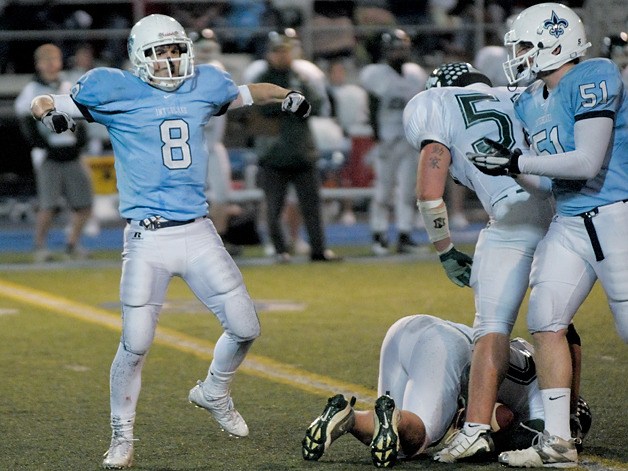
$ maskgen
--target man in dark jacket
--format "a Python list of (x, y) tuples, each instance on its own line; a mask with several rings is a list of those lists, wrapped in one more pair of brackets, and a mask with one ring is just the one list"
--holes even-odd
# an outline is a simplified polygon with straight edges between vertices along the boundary
[[(281, 225), (281, 215), (284, 205), (289, 184), (293, 184), (297, 194), (300, 208), (308, 235), (311, 248), (310, 259), (314, 261), (335, 261), (340, 259), (332, 251), (326, 248), (319, 193), (320, 183), (317, 167), (318, 153), (306, 119), (296, 119), (281, 112), (280, 106), (269, 105), (260, 108), (255, 124), (256, 144), (259, 160), (259, 171), (260, 185), (265, 194), (267, 209), (267, 223), (270, 237), (274, 246), (279, 262), (290, 262), (290, 256)], [(312, 106), (312, 114), (318, 114), (323, 99), (308, 82), (307, 77), (298, 74), (292, 69), (293, 53), (293, 39), (277, 33), (270, 33), (266, 58), (268, 67), (256, 80), (275, 84), (291, 89), (297, 89), (302, 91)]]

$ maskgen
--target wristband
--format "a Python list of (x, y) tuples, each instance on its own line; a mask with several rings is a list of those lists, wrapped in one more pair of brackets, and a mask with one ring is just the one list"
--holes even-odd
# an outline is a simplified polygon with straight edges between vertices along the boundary
[(246, 85), (239, 85), (238, 89), (243, 101), (243, 106), (249, 106), (253, 104), (254, 102), (252, 95), (248, 86)]
[(447, 209), (442, 197), (435, 200), (421, 201), (417, 201), (417, 207), (420, 211), (424, 221), (426, 231), (431, 242), (433, 243), (450, 237)]

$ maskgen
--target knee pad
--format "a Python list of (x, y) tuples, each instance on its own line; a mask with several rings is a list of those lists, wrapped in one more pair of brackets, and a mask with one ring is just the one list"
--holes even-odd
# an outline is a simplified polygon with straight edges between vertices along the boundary
[(125, 351), (138, 355), (145, 355), (149, 350), (154, 338), (157, 320), (157, 315), (161, 306), (150, 305), (141, 307), (135, 307), (123, 305), (123, 327), (121, 339), (121, 343)]
[(260, 335), (261, 329), (258, 316), (253, 303), (247, 292), (240, 292), (227, 298), (224, 304), (224, 310), (227, 327), (229, 333), (240, 341), (246, 341), (255, 339)]

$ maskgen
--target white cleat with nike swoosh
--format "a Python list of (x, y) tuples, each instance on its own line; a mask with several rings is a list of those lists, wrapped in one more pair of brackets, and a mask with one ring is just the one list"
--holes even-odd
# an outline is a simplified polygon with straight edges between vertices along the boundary
[(481, 460), (494, 451), (494, 445), (488, 429), (479, 429), (471, 435), (468, 435), (461, 429), (451, 436), (449, 441), (443, 449), (434, 455), (434, 460), (439, 462), (448, 463), (454, 463), (459, 460)]
[(557, 436), (552, 436), (545, 430), (543, 434), (539, 434), (533, 441), (533, 446), (523, 450), (509, 451), (501, 453), (498, 458), (500, 463), (512, 467), (545, 467), (566, 468), (578, 466), (578, 455), (574, 439), (565, 440)]

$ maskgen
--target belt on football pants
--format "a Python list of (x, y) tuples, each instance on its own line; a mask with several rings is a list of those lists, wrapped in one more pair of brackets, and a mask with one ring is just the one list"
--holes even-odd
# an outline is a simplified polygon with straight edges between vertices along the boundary
[[(164, 219), (159, 217), (149, 217), (137, 222), (141, 226), (148, 230), (154, 230), (171, 227), (175, 227), (189, 224), (205, 217), (181, 221), (171, 220)], [(134, 220), (130, 219), (127, 219), (127, 223), (130, 223)]]
[[(595, 227), (593, 223), (593, 219), (599, 212), (600, 207), (596, 207), (591, 210), (577, 215), (584, 219), (584, 225), (591, 242), (594, 253), (598, 262), (604, 260), (604, 254), (599, 241)], [(627, 203), (628, 199), (625, 199), (617, 202)]]

